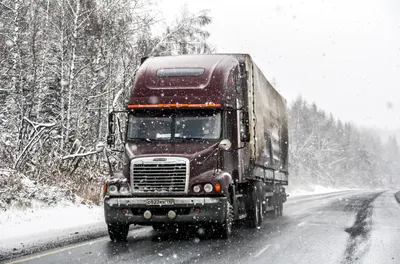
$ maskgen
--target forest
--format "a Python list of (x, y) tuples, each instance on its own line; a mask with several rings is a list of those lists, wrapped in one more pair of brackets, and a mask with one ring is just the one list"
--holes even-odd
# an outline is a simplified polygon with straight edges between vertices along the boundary
[(310, 104), (300, 96), (290, 105), (289, 112), (290, 156), (291, 182), (294, 186), (316, 184), (340, 188), (395, 188), (400, 182), (399, 174), (400, 168), (400, 157), (399, 148), (395, 135), (390, 135), (384, 139), (372, 129), (363, 128), (351, 123), (342, 121), (318, 108), (315, 103)]
[[(112, 109), (122, 108), (141, 58), (145, 56), (212, 53), (217, 51), (208, 41), (210, 35), (206, 28), (213, 21), (207, 9), (193, 14), (184, 7), (178, 12), (173, 22), (166, 22), (154, 1), (144, 0), (1, 0), (0, 5), (0, 187), (0, 209), (6, 209), (8, 205), (29, 206), (34, 199), (50, 204), (56, 203), (62, 199), (87, 203), (99, 201), (101, 185), (109, 172), (107, 156), (116, 168), (121, 162), (120, 153), (113, 153), (108, 149), (100, 150), (95, 146), (106, 141), (108, 112)], [(343, 122), (300, 97), (288, 104), (290, 133), (290, 185), (303, 186), (316, 184), (341, 188), (388, 188), (396, 184), (400, 158), (398, 145), (395, 136), (382, 140), (373, 130), (359, 128), (353, 124)], [(158, 34), (154, 34), (154, 27), (161, 28)]]

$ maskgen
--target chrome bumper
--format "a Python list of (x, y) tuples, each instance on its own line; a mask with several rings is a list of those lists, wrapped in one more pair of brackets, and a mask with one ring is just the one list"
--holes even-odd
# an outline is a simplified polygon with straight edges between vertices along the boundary
[[(106, 198), (104, 202), (105, 217), (106, 223), (124, 223), (131, 224), (150, 225), (153, 223), (184, 223), (188, 224), (205, 223), (220, 223), (224, 221), (227, 210), (227, 197), (217, 197), (213, 198), (209, 197), (154, 197), (142, 198), (137, 197), (135, 198)], [(147, 202), (155, 199), (166, 200), (173, 200), (173, 204), (163, 205), (148, 205)], [(174, 219), (170, 219), (164, 211), (175, 211), (177, 214)], [(151, 219), (146, 219), (143, 215), (143, 211), (147, 210), (153, 213)], [(183, 211), (186, 213), (179, 213)]]

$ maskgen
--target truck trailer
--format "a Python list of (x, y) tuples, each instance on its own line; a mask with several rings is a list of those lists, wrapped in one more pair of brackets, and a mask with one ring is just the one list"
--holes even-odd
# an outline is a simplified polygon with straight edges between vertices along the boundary
[[(232, 222), (244, 220), (249, 227), (255, 228), (260, 226), (266, 213), (281, 217), (286, 196), (284, 185), (288, 185), (288, 123), (286, 101), (271, 85), (248, 54), (213, 54), (209, 55), (185, 55), (152, 57), (143, 59), (134, 79), (124, 112), (126, 117), (126, 128), (123, 132), (123, 151), (124, 159), (123, 170), (107, 179), (103, 187), (105, 219), (111, 241), (126, 240), (130, 224), (149, 225), (158, 230), (166, 229), (172, 225), (181, 227), (194, 226), (210, 227), (219, 237), (228, 238), (232, 231)], [(107, 140), (109, 146), (114, 147), (116, 136), (116, 115), (122, 111), (112, 111), (109, 115), (109, 132)]]

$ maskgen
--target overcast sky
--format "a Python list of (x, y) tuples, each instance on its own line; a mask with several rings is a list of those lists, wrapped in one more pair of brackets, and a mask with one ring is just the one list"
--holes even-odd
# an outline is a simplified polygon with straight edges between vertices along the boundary
[(182, 5), (187, 3), (188, 9), (193, 12), (203, 9), (209, 9), (214, 22), (208, 28), (211, 34), (210, 40), (217, 48), (217, 52), (241, 52), (250, 54), (269, 80), (275, 79), (278, 89), (290, 102), (300, 94), (310, 102), (316, 102), (319, 107), (347, 121), (352, 121), (360, 125), (371, 126), (390, 129), (400, 128), (400, 0), (270, 0), (266, 1), (254, 0), (189, 0), (160, 0), (159, 6), (167, 20), (172, 21)]

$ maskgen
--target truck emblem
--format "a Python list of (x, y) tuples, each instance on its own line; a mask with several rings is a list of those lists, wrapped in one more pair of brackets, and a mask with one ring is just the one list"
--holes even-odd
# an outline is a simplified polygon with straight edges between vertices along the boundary
[(165, 161), (168, 159), (164, 158), (154, 158), (153, 161)]

